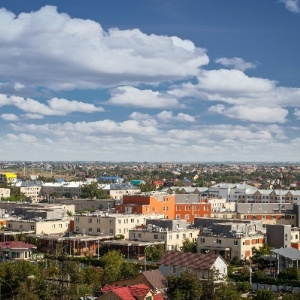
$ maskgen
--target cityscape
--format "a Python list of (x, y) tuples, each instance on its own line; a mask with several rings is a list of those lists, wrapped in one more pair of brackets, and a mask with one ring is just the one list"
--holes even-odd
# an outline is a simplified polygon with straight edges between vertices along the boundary
[(45, 0), (27, 1), (12, 0), (0, 2), (0, 300), (279, 300), (300, 300), (300, 71), (300, 0), (241, 1), (237, 0), (149, 0), (71, 1)]

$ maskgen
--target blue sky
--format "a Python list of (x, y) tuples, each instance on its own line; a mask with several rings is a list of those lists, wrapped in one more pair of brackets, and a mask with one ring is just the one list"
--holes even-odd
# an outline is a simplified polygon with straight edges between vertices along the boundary
[(253, 0), (249, 1), (233, 0), (173, 0), (47, 1), (28, 1), (2, 0), (0, 4), (0, 160), (120, 161), (219, 162), (229, 161), (246, 162), (298, 162), (300, 145), (300, 0)]

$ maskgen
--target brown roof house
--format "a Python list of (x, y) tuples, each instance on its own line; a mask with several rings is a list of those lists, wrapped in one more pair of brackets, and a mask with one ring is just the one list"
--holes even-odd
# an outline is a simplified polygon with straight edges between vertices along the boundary
[(19, 241), (13, 241), (11, 242), (0, 242), (0, 257), (4, 260), (28, 260), (32, 259), (32, 254), (33, 250), (38, 248), (34, 245)]
[(216, 280), (220, 280), (224, 279), (227, 275), (227, 269), (228, 265), (222, 257), (218, 255), (197, 253), (185, 252), (167, 251), (160, 260), (159, 265), (159, 269), (165, 277), (172, 275), (179, 276), (182, 271), (186, 270), (191, 271), (197, 273), (200, 279), (208, 279), (211, 277), (214, 271), (217, 276)]

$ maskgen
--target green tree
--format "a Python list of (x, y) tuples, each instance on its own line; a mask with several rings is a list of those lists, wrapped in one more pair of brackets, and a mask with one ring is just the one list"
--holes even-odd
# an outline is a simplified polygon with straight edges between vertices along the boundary
[(266, 243), (265, 243), (260, 247), (258, 249), (252, 246), (252, 252), (253, 254), (251, 259), (253, 263), (261, 264), (262, 262), (262, 256), (269, 255), (271, 250), (271, 247)]
[(275, 294), (272, 291), (268, 290), (258, 290), (255, 294), (253, 298), (253, 300), (276, 300), (277, 298)]
[(167, 292), (170, 298), (170, 299), (185, 300), (195, 300), (200, 299), (200, 298), (202, 294), (202, 289), (201, 282), (197, 274), (189, 271), (184, 271), (177, 277), (172, 275), (167, 277), (168, 284), (168, 288)]
[(89, 184), (87, 184), (82, 187), (81, 192), (81, 196), (82, 198), (86, 198), (93, 199), (93, 198), (100, 199), (107, 199), (110, 197), (102, 190), (104, 189), (99, 188), (98, 182), (92, 182)]
[(123, 257), (120, 252), (115, 250), (111, 250), (102, 257), (101, 256), (101, 260), (103, 271), (102, 284), (110, 283), (116, 281), (120, 279), (122, 279), (122, 273), (121, 273), (124, 261)]
[(278, 278), (289, 281), (293, 280), (298, 281), (300, 280), (300, 270), (296, 268), (286, 268), (288, 269), (284, 269), (278, 274)]
[(232, 283), (234, 282), (227, 281), (229, 282), (224, 282), (219, 285), (216, 289), (214, 295), (214, 300), (240, 300), (241, 298), (241, 294), (238, 290), (235, 284)]
[(145, 250), (146, 260), (149, 261), (159, 261), (163, 255), (165, 251), (164, 249), (164, 245), (156, 245), (158, 246), (147, 247)]
[(254, 273), (253, 272), (252, 280), (253, 282), (258, 283), (264, 283), (268, 280), (268, 276), (266, 272), (262, 270), (259, 270)]
[(194, 242), (192, 241), (188, 238), (187, 238), (183, 240), (181, 250), (184, 252), (191, 252), (196, 253), (197, 251), (197, 242)]
[(300, 298), (300, 292), (296, 292), (298, 293), (291, 293), (285, 294), (282, 296), (282, 300), (299, 300)]
[(156, 189), (156, 185), (155, 185), (151, 183), (144, 183), (146, 184), (142, 184), (139, 186), (141, 190), (141, 192), (148, 192), (155, 191)]

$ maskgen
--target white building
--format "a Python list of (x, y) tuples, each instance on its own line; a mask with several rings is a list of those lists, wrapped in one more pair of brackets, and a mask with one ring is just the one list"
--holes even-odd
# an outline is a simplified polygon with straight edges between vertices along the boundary
[(114, 235), (116, 236), (121, 235), (125, 238), (129, 238), (129, 230), (134, 228), (138, 226), (144, 226), (146, 222), (146, 218), (149, 219), (160, 219), (164, 218), (164, 214), (151, 214), (147, 215), (137, 214), (122, 214), (114, 213), (110, 214), (106, 213), (100, 213), (96, 214), (92, 214), (80, 215), (78, 214), (74, 216), (74, 232), (76, 233), (92, 235)]

